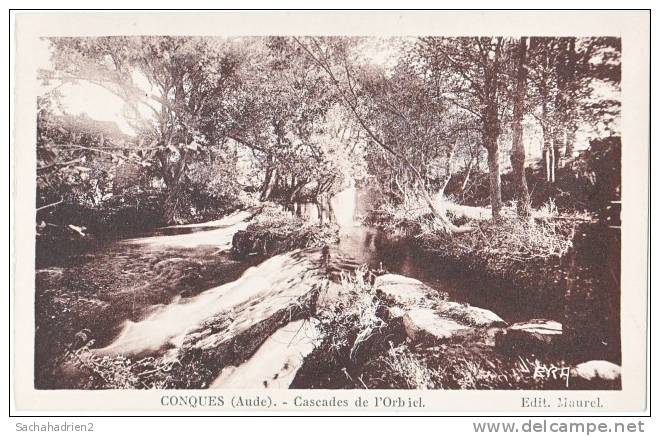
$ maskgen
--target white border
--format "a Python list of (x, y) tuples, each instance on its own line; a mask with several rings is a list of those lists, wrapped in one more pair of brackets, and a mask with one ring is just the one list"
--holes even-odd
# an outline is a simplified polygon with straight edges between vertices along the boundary
[[(46, 35), (152, 34), (258, 35), (275, 34), (419, 35), (427, 34), (456, 35), (501, 34), (512, 35), (610, 35), (623, 37), (623, 193), (622, 320), (624, 388), (621, 392), (597, 392), (607, 401), (609, 413), (643, 410), (646, 402), (644, 386), (647, 372), (645, 355), (646, 319), (644, 311), (646, 295), (646, 268), (645, 255), (647, 219), (648, 116), (648, 18), (639, 13), (629, 12), (396, 12), (374, 12), (307, 12), (147, 13), (135, 14), (127, 13), (101, 14), (97, 17), (82, 14), (17, 14), (17, 63), (15, 141), (12, 148), (15, 152), (14, 160), (21, 182), (15, 185), (15, 234), (16, 281), (12, 291), (16, 304), (14, 308), (19, 320), (14, 341), (17, 362), (22, 364), (14, 366), (17, 408), (99, 410), (126, 410), (134, 412), (146, 406), (152, 411), (159, 393), (139, 391), (123, 392), (37, 391), (26, 389), (25, 382), (32, 379), (34, 215), (34, 110), (31, 106), (36, 99), (36, 85), (28, 47), (35, 37)], [(538, 414), (538, 410), (521, 410), (513, 404), (520, 401), (521, 392), (498, 392), (434, 391), (426, 394), (436, 412), (469, 413), (496, 413), (507, 412)], [(361, 395), (363, 391), (341, 391), (342, 396)], [(313, 391), (317, 397), (338, 392)], [(286, 391), (283, 395), (294, 396), (296, 391)], [(574, 395), (594, 396), (584, 391)]]

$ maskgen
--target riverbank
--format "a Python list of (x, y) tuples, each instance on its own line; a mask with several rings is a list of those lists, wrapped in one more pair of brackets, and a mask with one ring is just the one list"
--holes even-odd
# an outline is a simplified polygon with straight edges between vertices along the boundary
[[(479, 235), (448, 236), (431, 232), (409, 233), (393, 245), (392, 232), (381, 242), (371, 229), (356, 227), (363, 240), (338, 239), (337, 227), (307, 222), (274, 205), (267, 205), (257, 214), (243, 212), (201, 225), (174, 226), (143, 237), (120, 241), (71, 259), (65, 267), (37, 271), (37, 388), (103, 389), (242, 387), (463, 389), (565, 389), (564, 380), (535, 378), (535, 368), (571, 368), (600, 359), (617, 362), (584, 344), (599, 343), (604, 332), (594, 331), (594, 299), (582, 299), (578, 305), (569, 306), (560, 319), (541, 307), (538, 314), (548, 314), (546, 319), (525, 318), (513, 320), (507, 312), (500, 312), (494, 300), (514, 299), (506, 304), (521, 305), (525, 290), (513, 297), (495, 291), (505, 280), (493, 277), (479, 293), (486, 295), (483, 305), (465, 302), (440, 281), (429, 286), (414, 278), (421, 272), (399, 262), (382, 264), (374, 254), (395, 258), (408, 257), (416, 266), (424, 260), (433, 271), (445, 268), (448, 262), (460, 270), (460, 276), (486, 274), (485, 269), (508, 261), (495, 247), (512, 246), (505, 237), (496, 238), (498, 230), (482, 222)], [(595, 294), (591, 283), (569, 277), (563, 283), (570, 282), (575, 295)], [(596, 389), (617, 388), (619, 380), (577, 383)], [(535, 291), (556, 302), (573, 300), (551, 297), (545, 281), (537, 281)], [(561, 268), (569, 258), (574, 265), (581, 260), (566, 254), (558, 259)], [(522, 239), (521, 230), (510, 223), (509, 234)], [(577, 337), (582, 342), (579, 356), (571, 351)], [(414, 250), (426, 253), (423, 260)], [(576, 306), (583, 312), (574, 317)], [(417, 248), (403, 254), (413, 244)]]
[(482, 276), (496, 287), (512, 287), (530, 294), (543, 294), (554, 298), (559, 296), (564, 288), (566, 272), (563, 268), (562, 260), (570, 250), (576, 227), (569, 221), (530, 220), (525, 222), (513, 217), (504, 218), (495, 223), (486, 217), (467, 218), (463, 216), (453, 219), (458, 225), (470, 225), (475, 231), (456, 234), (448, 233), (437, 227), (431, 214), (417, 210), (399, 211), (390, 208), (372, 212), (365, 219), (365, 224), (377, 227), (428, 253), (440, 263), (458, 268), (467, 273)]
[(339, 227), (333, 223), (311, 223), (285, 210), (280, 206), (270, 203), (262, 205), (259, 212), (246, 229), (238, 232), (234, 235), (232, 243), (232, 253), (238, 258), (244, 258), (249, 255), (254, 254), (270, 256), (298, 249), (317, 247), (338, 243), (339, 237)]
[(569, 361), (565, 358), (566, 344), (561, 323), (551, 320), (532, 320), (509, 325), (496, 314), (488, 310), (450, 301), (446, 294), (408, 277), (390, 274), (375, 276), (365, 270), (358, 269), (354, 274), (344, 274), (340, 283), (330, 287), (329, 291), (332, 295), (316, 313), (324, 340), (306, 357), (290, 388), (337, 389), (601, 389), (620, 389), (620, 367), (610, 362), (593, 360)]
[[(619, 329), (620, 291), (619, 277), (620, 271), (620, 233), (618, 228), (607, 225), (606, 221), (589, 220), (586, 216), (559, 216), (536, 211), (536, 217), (526, 221), (518, 220), (512, 212), (496, 223), (473, 214), (449, 214), (456, 224), (472, 226), (475, 230), (467, 233), (449, 234), (436, 228), (432, 216), (415, 210), (409, 211), (386, 209), (371, 213), (364, 221), (418, 248), (422, 257), (430, 256), (439, 265), (461, 271), (462, 275), (478, 277), (483, 281), (491, 284), (492, 290), (500, 298), (513, 298), (533, 301), (556, 312), (556, 318), (564, 324), (567, 343), (572, 344), (571, 353), (575, 359), (595, 356), (620, 363), (620, 333)], [(508, 293), (508, 289), (516, 289), (515, 293)]]

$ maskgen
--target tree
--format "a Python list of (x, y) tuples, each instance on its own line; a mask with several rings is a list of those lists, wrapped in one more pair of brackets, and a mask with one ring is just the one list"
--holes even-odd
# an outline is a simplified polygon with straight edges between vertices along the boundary
[(558, 121), (556, 124), (554, 141), (556, 150), (561, 150), (565, 159), (571, 159), (573, 154), (577, 129), (577, 93), (579, 85), (576, 79), (577, 69), (576, 37), (570, 37), (568, 38), (559, 38), (556, 49), (557, 53), (556, 61), (557, 93), (555, 100)]
[(618, 91), (621, 73), (620, 60), (620, 40), (616, 38), (561, 38), (535, 37), (530, 39), (528, 62), (529, 68), (530, 97), (536, 110), (530, 111), (539, 122), (542, 132), (544, 168), (547, 182), (554, 183), (555, 175), (562, 162), (573, 158), (576, 136), (579, 126), (594, 125), (594, 131), (589, 135), (599, 137), (619, 134), (616, 124), (619, 115), (620, 105), (618, 99), (609, 96)]
[(142, 37), (56, 38), (50, 38), (54, 52), (53, 57), (54, 71), (41, 71), (42, 80), (74, 83), (81, 80), (98, 85), (124, 100), (126, 116), (142, 138), (138, 150), (150, 154), (168, 191), (163, 208), (165, 222), (175, 222), (182, 181), (185, 177), (190, 159), (199, 151), (199, 146), (207, 146), (214, 135), (216, 140), (225, 120), (218, 120), (222, 106), (221, 102), (231, 90), (240, 58), (221, 39), (147, 36)]
[[(352, 50), (359, 41), (355, 39), (343, 38), (293, 38), (305, 52), (326, 74), (337, 93), (340, 100), (351, 113), (366, 135), (371, 144), (390, 154), (397, 162), (405, 166), (413, 176), (419, 188), (419, 192), (434, 216), (446, 231), (454, 233), (469, 232), (474, 229), (469, 226), (457, 226), (453, 224), (435, 202), (426, 187), (424, 176), (418, 167), (404, 154), (397, 150), (396, 139), (382, 137), (369, 118), (370, 108), (365, 97), (365, 93), (357, 71), (357, 63)], [(414, 151), (413, 147), (407, 149)]]
[(558, 100), (558, 84), (555, 65), (558, 57), (557, 38), (533, 37), (530, 40), (531, 64), (531, 77), (537, 92), (538, 105), (540, 112), (536, 117), (541, 125), (542, 135), (544, 169), (547, 182), (554, 183), (556, 170), (561, 157), (561, 151), (558, 144), (554, 140), (559, 137), (558, 132), (559, 124), (558, 111), (555, 105)]
[(115, 123), (93, 120), (85, 114), (73, 115), (64, 112), (58, 102), (58, 92), (51, 92), (37, 98), (37, 211), (42, 213), (64, 203), (75, 202), (97, 207), (105, 197), (113, 193), (113, 181), (116, 177), (120, 167), (128, 164), (142, 167), (144, 162), (141, 156), (131, 151), (134, 138), (121, 132)]
[(501, 131), (501, 113), (506, 107), (502, 101), (506, 95), (504, 91), (506, 84), (502, 78), (506, 64), (505, 40), (501, 37), (453, 38), (430, 37), (419, 39), (418, 52), (430, 74), (435, 75), (443, 88), (443, 97), (466, 113), (475, 117), (479, 122), (483, 145), (488, 155), (490, 198), (493, 220), (499, 219), (502, 206), (500, 175), (500, 153), (498, 141)]
[[(366, 116), (374, 130), (400, 155), (419, 171), (422, 188), (438, 197), (444, 195), (445, 188), (452, 179), (457, 163), (457, 157), (465, 146), (473, 126), (469, 120), (445, 101), (436, 91), (435, 83), (419, 70), (413, 56), (404, 55), (390, 72), (374, 66), (364, 68), (358, 77), (368, 112)], [(420, 181), (407, 165), (397, 164), (397, 159), (380, 147), (374, 147), (372, 153), (372, 173), (379, 179), (382, 186), (390, 186), (396, 201), (407, 202), (418, 195)]]
[(294, 203), (305, 189), (312, 193), (321, 211), (329, 217), (329, 195), (351, 176), (344, 170), (353, 166), (351, 155), (355, 148), (354, 131), (350, 129), (344, 113), (338, 109), (335, 95), (324, 74), (312, 60), (308, 58), (291, 38), (271, 37), (247, 42), (254, 57), (250, 60), (251, 70), (244, 75), (242, 82), (240, 103), (235, 109), (234, 121), (229, 136), (254, 152), (254, 158), (264, 175), (260, 191), (261, 201), (276, 199), (288, 204)]
[(516, 86), (513, 105), (513, 111), (511, 161), (513, 177), (516, 194), (518, 215), (522, 217), (528, 217), (530, 214), (530, 198), (527, 185), (525, 171), (525, 149), (523, 141), (523, 122), (526, 93), (527, 69), (526, 63), (527, 41), (526, 37), (521, 37), (518, 43), (516, 58), (517, 58), (516, 75)]

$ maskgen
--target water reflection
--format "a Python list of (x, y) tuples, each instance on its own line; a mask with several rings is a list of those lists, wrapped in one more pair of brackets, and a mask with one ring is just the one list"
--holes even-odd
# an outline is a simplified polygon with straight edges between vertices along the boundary
[(522, 294), (516, 289), (496, 287), (487, 278), (450, 264), (444, 263), (437, 257), (422, 250), (407, 241), (390, 235), (382, 231), (362, 226), (354, 226), (344, 230), (339, 243), (335, 246), (328, 248), (325, 262), (332, 277), (337, 277), (339, 272), (353, 269), (359, 265), (365, 265), (372, 269), (385, 271), (403, 275), (421, 280), (436, 290), (447, 292), (452, 300), (466, 303), (491, 310), (510, 322), (521, 321), (533, 318), (558, 316), (562, 313), (558, 300)]

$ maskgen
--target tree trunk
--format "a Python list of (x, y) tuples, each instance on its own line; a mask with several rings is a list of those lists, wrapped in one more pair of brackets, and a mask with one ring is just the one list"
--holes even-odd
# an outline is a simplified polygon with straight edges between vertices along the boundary
[(272, 170), (271, 168), (267, 168), (263, 184), (262, 185), (260, 192), (260, 200), (264, 201), (263, 200), (263, 198), (270, 183), (270, 181), (272, 177)]
[(567, 126), (565, 153), (565, 159), (570, 160), (573, 156), (576, 134), (577, 129), (576, 120), (577, 115), (575, 108), (577, 99), (576, 96), (576, 51), (576, 38), (572, 37), (569, 39), (568, 58), (566, 68), (566, 72), (568, 88), (568, 95), (566, 101), (568, 103), (567, 114), (568, 121)]
[(326, 192), (320, 192), (322, 193), (317, 193), (315, 201), (317, 207), (320, 225), (325, 223), (330, 221), (325, 218), (328, 218), (327, 203), (325, 200)]
[(500, 173), (499, 162), (499, 150), (495, 141), (495, 146), (492, 146), (487, 149), (488, 153), (489, 180), (490, 188), (490, 195), (492, 214), (492, 220), (499, 220), (502, 206)]
[(163, 206), (163, 219), (165, 224), (178, 224), (177, 219), (177, 212), (178, 204), (181, 193), (181, 181), (184, 177), (187, 167), (188, 154), (187, 151), (182, 151), (178, 162), (170, 163), (169, 160), (168, 151), (164, 150), (159, 154), (159, 158), (161, 165), (161, 174), (167, 188), (167, 194)]
[(325, 207), (327, 211), (328, 221), (328, 223), (333, 223), (336, 221), (334, 213), (334, 210), (332, 206), (331, 197), (329, 193), (324, 197), (325, 203)]
[(546, 121), (544, 121), (542, 126), (543, 144), (543, 154), (545, 174), (546, 182), (551, 183), (553, 182), (552, 177), (554, 166), (552, 138), (551, 130)]
[(572, 159), (574, 151), (576, 132), (577, 129), (573, 121), (571, 121), (567, 129), (565, 149), (564, 155), (566, 160)]
[(261, 201), (267, 201), (271, 196), (274, 188), (278, 182), (278, 173), (277, 168), (273, 168), (270, 172), (270, 174), (267, 174), (267, 178), (264, 184), (260, 198)]
[(169, 189), (168, 193), (165, 199), (163, 206), (163, 219), (165, 224), (169, 225), (174, 224), (178, 224), (177, 215), (178, 202), (180, 197), (180, 189), (176, 186)]
[(500, 178), (499, 157), (499, 150), (498, 139), (501, 132), (500, 122), (498, 112), (499, 64), (499, 57), (502, 38), (498, 38), (498, 43), (490, 71), (484, 71), (485, 79), (484, 83), (485, 99), (484, 101), (485, 105), (484, 121), (482, 133), (484, 136), (484, 146), (487, 150), (488, 154), (488, 158), (490, 189), (490, 196), (493, 222), (499, 220), (502, 206)]
[(321, 202), (320, 202), (319, 199), (316, 200), (317, 212), (320, 225), (324, 223), (323, 214), (323, 207)]
[(472, 161), (470, 161), (466, 173), (463, 183), (462, 182), (461, 192), (465, 191), (466, 188), (469, 181), (472, 168)]
[(561, 166), (561, 162), (562, 158), (561, 153), (564, 147), (564, 129), (560, 129), (557, 127), (555, 127), (554, 131), (552, 147), (553, 147), (553, 164), (554, 162), (553, 170), (553, 183), (555, 180), (555, 175), (557, 171)]
[(548, 180), (551, 184), (555, 182), (555, 175), (556, 161), (555, 148), (550, 137), (548, 145), (548, 161), (547, 165), (548, 171)]
[(453, 224), (447, 217), (445, 212), (439, 209), (426, 189), (422, 186), (420, 186), (420, 190), (423, 198), (434, 216), (442, 225), (445, 231), (449, 233), (459, 234), (471, 232), (475, 230), (473, 227), (466, 225), (460, 227)]
[(527, 76), (525, 64), (526, 60), (526, 38), (522, 37), (519, 42), (518, 55), (517, 80), (513, 111), (513, 136), (510, 160), (511, 159), (514, 186), (517, 202), (517, 211), (519, 216), (525, 218), (530, 215), (530, 199), (525, 172), (525, 150), (523, 140), (523, 128), (522, 124), (524, 113), (524, 101), (526, 93), (526, 84)]
[(500, 131), (496, 107), (492, 103), (486, 110), (484, 117), (485, 121), (482, 130), (482, 139), (484, 148), (487, 150), (487, 157), (489, 172), (490, 197), (492, 216), (493, 221), (499, 220), (502, 206), (501, 191), (499, 160), (499, 150), (498, 139)]
[(561, 127), (557, 126), (554, 130), (553, 140), (553, 144), (555, 160), (555, 170), (563, 166), (562, 162), (563, 160), (562, 153), (565, 149), (566, 143), (566, 127), (564, 126)]
[(302, 189), (307, 183), (306, 181), (301, 181), (299, 182), (293, 186), (293, 188), (290, 192), (288, 199), (288, 203), (293, 203), (298, 195)]

